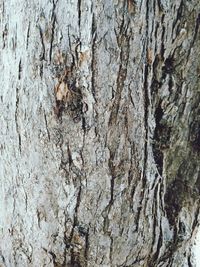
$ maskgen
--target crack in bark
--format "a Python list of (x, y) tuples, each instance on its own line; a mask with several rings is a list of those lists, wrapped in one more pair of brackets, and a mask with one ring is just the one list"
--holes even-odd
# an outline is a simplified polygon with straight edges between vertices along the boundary
[(30, 32), (30, 22), (29, 20), (28, 27), (26, 37), (26, 49), (28, 49), (29, 42)]
[[(153, 267), (157, 265), (159, 262), (159, 256), (160, 250), (162, 246), (163, 242), (163, 236), (161, 219), (158, 215), (158, 211), (160, 210), (160, 206), (158, 202), (158, 198), (161, 202), (160, 195), (160, 183), (158, 183), (155, 188), (154, 191), (154, 202), (153, 206), (154, 208), (152, 212), (154, 215), (153, 235), (152, 243), (151, 254), (153, 253), (153, 255), (150, 255), (150, 257), (148, 261), (148, 265), (149, 267)], [(156, 250), (154, 253), (154, 248), (153, 250), (154, 245), (156, 245)], [(159, 227), (159, 231), (157, 230)], [(157, 238), (158, 235), (158, 240)]]
[(65, 246), (64, 250), (64, 254), (63, 257), (64, 255), (64, 260), (62, 266), (65, 267), (66, 267), (67, 263), (67, 258), (68, 250), (70, 247), (71, 246), (70, 239), (68, 239), (66, 227), (67, 223), (67, 215), (65, 210), (64, 212), (64, 216), (65, 220), (64, 224), (65, 228), (63, 241), (64, 241)]
[(192, 263), (191, 262), (191, 255), (189, 255), (187, 259), (188, 265), (188, 267), (193, 267)]
[(110, 263), (112, 267), (112, 261), (113, 247), (113, 238), (110, 234), (110, 242), (111, 240), (110, 245), (110, 249), (109, 253)]
[[(80, 185), (77, 197), (77, 200), (75, 208), (74, 216), (74, 220), (71, 233), (70, 234), (70, 244), (73, 238), (75, 228), (78, 224), (78, 210), (80, 205), (81, 199), (81, 192), (82, 188), (81, 185)], [(75, 259), (74, 249), (72, 247), (70, 254), (71, 252), (71, 262), (72, 266), (77, 263)]]
[(43, 35), (42, 28), (41, 29), (40, 24), (38, 27), (40, 35), (41, 42), (42, 46), (42, 55), (40, 55), (40, 59), (41, 61), (45, 60), (45, 47)]
[(3, 255), (1, 249), (0, 252), (0, 256), (4, 265), (4, 266), (1, 267), (7, 267), (6, 260), (5, 262), (5, 257)]
[(161, 59), (164, 60), (165, 46), (165, 42), (164, 38), (165, 36), (166, 28), (164, 24), (164, 22), (165, 14), (163, 14), (161, 18), (162, 31), (161, 38), (161, 44), (160, 51)]
[(4, 49), (5, 48), (7, 44), (8, 34), (8, 24), (5, 24), (4, 29), (2, 34), (3, 44), (2, 45), (2, 49)]
[(80, 33), (81, 27), (81, 0), (78, 0), (77, 3), (78, 17), (78, 21), (79, 31)]
[(87, 232), (85, 236), (85, 250), (84, 254), (86, 265), (86, 267), (88, 266), (88, 262), (89, 252), (89, 245), (90, 247), (89, 238), (89, 228), (88, 226)]
[(22, 79), (21, 78), (22, 68), (22, 64), (21, 59), (20, 59), (18, 67), (18, 80)]
[(16, 129), (18, 136), (18, 146), (20, 154), (21, 154), (21, 136), (20, 132), (18, 119), (19, 101), (19, 90), (16, 86), (16, 100), (15, 115), (15, 119)]
[(52, 58), (53, 43), (54, 39), (55, 26), (56, 20), (56, 11), (55, 13), (56, 7), (58, 0), (55, 3), (55, 0), (53, 0), (52, 16), (51, 17), (51, 38), (50, 42), (49, 57), (49, 61), (51, 64)]
[[(198, 203), (198, 207), (196, 211), (194, 216), (194, 220), (192, 226), (192, 230), (191, 237), (196, 227), (197, 225), (198, 227), (199, 222), (198, 218), (200, 213), (200, 203)], [(199, 200), (198, 202), (200, 202)]]
[(92, 23), (92, 51), (91, 68), (92, 74), (91, 78), (92, 94), (95, 101), (96, 102), (97, 102), (95, 94), (96, 88), (95, 90), (96, 83), (95, 78), (96, 80), (96, 56), (95, 58), (96, 52), (96, 41), (97, 37), (96, 28), (95, 16), (93, 12)]
[(47, 119), (46, 114), (44, 109), (44, 115), (45, 125), (47, 133), (48, 139), (50, 142), (50, 133), (48, 127)]
[[(149, 99), (148, 84), (149, 67), (146, 61), (144, 68), (144, 127), (146, 131), (145, 136), (144, 152), (144, 156), (143, 175), (143, 188), (145, 188), (146, 182), (145, 174), (147, 162), (148, 155), (147, 151), (148, 145), (148, 123), (149, 110), (150, 101)], [(149, 0), (146, 0), (146, 34), (147, 38), (146, 45), (146, 60), (148, 57), (148, 45), (149, 41), (148, 40), (149, 22)]]
[[(144, 80), (143, 84), (144, 98), (144, 127), (145, 131), (144, 148), (144, 152), (142, 180), (142, 186), (143, 190), (141, 190), (140, 195), (140, 200), (136, 217), (138, 222), (139, 222), (140, 218), (140, 214), (142, 209), (142, 202), (144, 198), (144, 196), (146, 185), (146, 173), (148, 154), (148, 149), (147, 151), (148, 145), (148, 121), (149, 111), (148, 111), (150, 103), (149, 97), (148, 86), (148, 77), (149, 73), (148, 68), (149, 68), (147, 62), (145, 62), (144, 71)], [(146, 2), (147, 9), (146, 10), (146, 36), (148, 36), (149, 24), (148, 25), (149, 15), (149, 4), (148, 0)], [(147, 40), (146, 45), (146, 49), (144, 46), (145, 51), (146, 59), (148, 58), (148, 38)], [(138, 229), (139, 223), (136, 223), (136, 231), (138, 231)]]
[(175, 20), (173, 22), (172, 27), (172, 31), (171, 35), (172, 43), (174, 42), (177, 36), (177, 32), (175, 36), (176, 36), (174, 40), (173, 38), (173, 34), (176, 24), (177, 26), (178, 20), (179, 22), (182, 18), (183, 17), (182, 14), (184, 11), (184, 6), (185, 8), (184, 4), (184, 0), (181, 0), (180, 3), (179, 7), (178, 7)]
[(129, 20), (128, 20), (126, 25), (124, 15), (123, 18), (120, 28), (119, 33), (119, 35), (117, 35), (117, 39), (118, 45), (120, 49), (120, 62), (118, 74), (117, 79), (117, 85), (114, 102), (112, 108), (111, 114), (109, 120), (109, 125), (115, 125), (117, 120), (118, 113), (120, 105), (121, 98), (121, 94), (123, 90), (127, 74), (127, 69), (129, 58), (130, 50), (130, 46), (129, 41), (130, 43), (131, 34), (128, 34), (129, 24)]
[[(108, 163), (110, 171), (111, 178), (110, 185), (110, 196), (109, 207), (111, 207), (112, 203), (113, 205), (114, 197), (114, 191), (115, 177), (116, 179), (115, 174), (115, 167), (113, 163), (114, 158), (114, 154), (112, 154), (111, 150), (110, 152), (111, 153), (110, 156), (109, 161)], [(110, 210), (110, 208), (108, 209)]]

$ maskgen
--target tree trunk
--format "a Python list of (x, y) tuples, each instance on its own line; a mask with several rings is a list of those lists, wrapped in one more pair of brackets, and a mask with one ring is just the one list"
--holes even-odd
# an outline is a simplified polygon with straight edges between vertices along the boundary
[(194, 266), (191, 247), (196, 234), (199, 217), (200, 177), (199, 173), (200, 153), (200, 71), (199, 0), (115, 0), (111, 1), (85, 0), (70, 1), (58, 0), (1, 0), (0, 5), (0, 74), (0, 154), (0, 193), (1, 197), (0, 212), (0, 266), (5, 267), (79, 266), (148, 267), (172, 267)]

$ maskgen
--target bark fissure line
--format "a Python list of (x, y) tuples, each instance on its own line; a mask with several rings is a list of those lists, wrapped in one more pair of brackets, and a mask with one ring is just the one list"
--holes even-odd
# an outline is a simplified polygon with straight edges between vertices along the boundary
[(19, 114), (19, 88), (16, 87), (16, 100), (15, 115), (15, 119), (16, 129), (18, 136), (18, 144), (20, 155), (21, 153), (21, 137), (19, 125), (18, 112)]

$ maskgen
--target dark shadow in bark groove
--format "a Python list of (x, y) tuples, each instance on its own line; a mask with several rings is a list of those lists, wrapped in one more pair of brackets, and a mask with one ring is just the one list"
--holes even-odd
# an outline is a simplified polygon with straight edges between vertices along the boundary
[(169, 147), (170, 141), (170, 137), (171, 129), (164, 120), (162, 120), (164, 113), (164, 112), (161, 106), (161, 104), (160, 102), (157, 108), (156, 109), (155, 114), (156, 128), (155, 126), (154, 139), (153, 137), (154, 142), (152, 146), (153, 150), (154, 159), (157, 166), (158, 171), (161, 176), (162, 176), (163, 172), (163, 150)]

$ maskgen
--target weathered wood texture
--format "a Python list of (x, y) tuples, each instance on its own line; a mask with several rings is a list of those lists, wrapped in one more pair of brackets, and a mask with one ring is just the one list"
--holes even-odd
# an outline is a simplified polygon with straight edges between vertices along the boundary
[(200, 182), (199, 170), (200, 136), (200, 90), (199, 83), (200, 75), (199, 0), (110, 0), (56, 0), (1, 0), (0, 5), (0, 168), (0, 267), (80, 266), (169, 267), (192, 266), (191, 245), (194, 239), (199, 219), (199, 204)]

